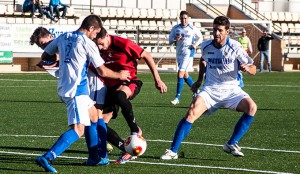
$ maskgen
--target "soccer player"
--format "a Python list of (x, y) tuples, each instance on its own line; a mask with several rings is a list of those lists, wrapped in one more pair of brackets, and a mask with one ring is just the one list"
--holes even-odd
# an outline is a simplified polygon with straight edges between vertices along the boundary
[[(163, 81), (162, 81), (156, 68), (155, 63), (151, 55), (146, 51), (142, 48), (131, 41), (131, 40), (122, 38), (117, 36), (109, 35), (103, 27), (97, 35), (95, 41), (100, 51), (101, 55), (105, 62), (105, 66), (115, 71), (125, 70), (129, 71), (131, 76), (130, 81), (126, 81), (122, 80), (104, 78), (104, 83), (107, 87), (107, 95), (105, 100), (103, 113), (109, 113), (113, 112), (113, 114), (104, 114), (103, 116), (107, 124), (111, 118), (117, 118), (117, 109), (119, 106), (122, 110), (122, 113), (130, 129), (131, 134), (141, 134), (141, 130), (138, 126), (134, 115), (132, 105), (130, 101), (136, 97), (140, 91), (142, 86), (142, 82), (137, 76), (137, 60), (144, 59), (150, 69), (152, 74), (154, 78), (156, 88), (162, 93), (167, 92), (167, 87)], [(124, 142), (112, 128), (107, 127), (107, 140), (112, 144), (120, 149), (125, 152), (124, 146)], [(122, 164), (133, 158), (130, 154), (126, 153), (122, 153), (119, 159), (114, 162), (117, 164)]]
[(188, 72), (192, 70), (193, 66), (193, 59), (195, 52), (196, 49), (203, 40), (202, 34), (201, 34), (200, 30), (188, 23), (189, 17), (189, 15), (187, 11), (181, 11), (180, 16), (180, 24), (175, 25), (171, 30), (169, 37), (169, 43), (171, 44), (175, 43), (176, 47), (176, 57), (178, 69), (177, 80), (177, 89), (175, 97), (176, 98), (170, 102), (174, 105), (180, 104), (179, 103), (180, 99), (182, 90), (183, 89), (184, 81), (191, 87), (194, 83), (192, 78), (189, 76)]
[[(101, 79), (94, 74), (98, 74), (97, 71), (92, 72), (89, 68), (88, 75), (88, 79), (90, 91), (90, 98), (95, 102), (95, 106), (97, 109), (99, 119), (98, 120), (97, 124), (92, 122), (90, 126), (85, 126), (85, 136), (88, 149), (91, 147), (97, 147), (96, 145), (98, 142), (98, 155), (104, 159), (107, 155), (105, 147), (106, 147), (106, 134), (107, 132), (105, 123), (102, 116), (102, 107), (104, 103), (106, 92), (106, 88)], [(37, 27), (34, 32), (30, 38), (30, 44), (32, 45), (36, 44), (43, 49), (50, 43), (55, 39), (50, 32), (46, 28), (42, 27)], [(59, 78), (58, 73), (59, 75), (59, 69), (55, 70), (55, 72), (51, 73), (53, 71), (50, 68), (56, 67), (59, 63), (58, 55), (56, 55), (56, 59), (51, 61), (42, 60), (36, 65), (48, 71), (52, 75), (57, 78)], [(100, 141), (93, 141), (96, 139), (92, 138), (97, 135), (98, 134)], [(89, 158), (93, 158), (95, 154), (91, 152), (91, 154), (89, 154)], [(99, 129), (96, 133), (95, 128), (94, 130), (95, 125)], [(108, 145), (108, 147), (112, 145)]]
[(196, 92), (201, 85), (204, 77), (205, 77), (205, 81), (200, 91), (191, 103), (185, 117), (178, 123), (170, 149), (166, 150), (165, 154), (160, 157), (164, 160), (177, 159), (178, 157), (177, 153), (181, 143), (189, 133), (194, 122), (204, 113), (211, 114), (219, 108), (222, 107), (240, 112), (244, 112), (236, 124), (230, 140), (223, 146), (224, 151), (240, 157), (244, 156), (240, 148), (237, 144), (247, 131), (252, 122), (257, 109), (255, 102), (251, 99), (249, 95), (238, 86), (237, 73), (239, 69), (238, 62), (241, 63), (240, 68), (241, 70), (250, 74), (255, 75), (256, 71), (256, 66), (252, 64), (254, 62), (243, 49), (240, 44), (236, 41), (227, 37), (229, 33), (230, 23), (227, 17), (223, 16), (219, 16), (214, 19), (213, 24), (213, 40), (209, 40), (202, 43), (202, 57), (199, 65), (200, 69), (198, 79), (192, 86), (192, 91)]
[[(97, 71), (101, 76), (106, 77), (114, 78), (126, 81), (131, 77), (128, 71), (114, 72), (104, 66), (104, 61), (100, 56), (96, 44), (90, 39), (94, 39), (101, 29), (102, 23), (99, 17), (95, 15), (88, 15), (83, 21), (80, 27), (77, 31), (69, 32), (64, 33), (47, 45), (42, 55), (42, 59), (46, 60), (59, 52), (60, 62), (59, 67), (58, 94), (61, 100), (66, 104), (68, 120), (69, 130), (63, 133), (53, 145), (44, 155), (40, 156), (36, 159), (36, 163), (48, 172), (57, 172), (55, 168), (50, 163), (76, 141), (84, 134), (84, 127), (89, 125), (98, 121), (98, 116), (96, 108), (94, 106), (94, 102), (90, 99), (87, 78), (87, 69), (90, 61), (96, 67)], [(88, 161), (90, 165), (105, 165), (109, 163), (108, 158), (97, 157), (93, 159), (89, 158)], [(97, 148), (93, 148), (95, 154), (97, 154)], [(93, 139), (98, 139), (98, 137), (94, 135)]]
[[(44, 50), (45, 47), (54, 40), (54, 38), (53, 36), (46, 28), (42, 27), (38, 27), (38, 29), (37, 27), (32, 35), (31, 34), (30, 40), (30, 44), (33, 45), (35, 44), (39, 47)], [(47, 69), (49, 68), (58, 67), (59, 63), (59, 57), (57, 54), (54, 60), (42, 60), (36, 65), (39, 66), (41, 68)], [(58, 73), (57, 76), (55, 77), (58, 77)]]

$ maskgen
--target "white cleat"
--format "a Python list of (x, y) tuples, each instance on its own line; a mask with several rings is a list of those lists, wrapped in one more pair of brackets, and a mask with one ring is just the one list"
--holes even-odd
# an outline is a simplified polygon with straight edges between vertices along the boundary
[(165, 154), (160, 157), (160, 159), (165, 160), (178, 159), (178, 157), (177, 153), (172, 152), (170, 149), (166, 149), (166, 150)]
[(176, 98), (170, 102), (174, 105), (180, 104), (179, 103), (179, 102), (178, 98)]
[(236, 144), (232, 145), (228, 145), (227, 142), (223, 147), (223, 148), (225, 152), (230, 153), (234, 156), (238, 157), (242, 157), (245, 155), (241, 152), (241, 148)]

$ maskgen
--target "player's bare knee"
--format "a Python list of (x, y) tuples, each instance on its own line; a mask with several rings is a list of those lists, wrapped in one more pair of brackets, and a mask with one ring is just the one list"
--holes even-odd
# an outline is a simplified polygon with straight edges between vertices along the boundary
[(249, 111), (248, 111), (250, 115), (254, 116), (257, 110), (257, 106), (255, 102), (251, 102), (253, 103), (250, 103), (249, 107)]
[(77, 125), (73, 127), (74, 130), (80, 138), (82, 136), (84, 135), (84, 126), (82, 125), (83, 126), (79, 125)]

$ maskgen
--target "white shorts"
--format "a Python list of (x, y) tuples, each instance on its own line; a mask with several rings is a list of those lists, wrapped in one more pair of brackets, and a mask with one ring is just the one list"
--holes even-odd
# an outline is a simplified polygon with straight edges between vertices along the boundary
[(238, 86), (228, 89), (220, 88), (220, 86), (214, 87), (208, 87), (206, 86), (201, 89), (199, 94), (196, 94), (203, 98), (206, 105), (208, 109), (205, 114), (209, 115), (221, 107), (226, 108), (233, 110), (237, 110), (236, 109), (241, 100), (245, 98), (249, 98), (251, 97)]
[(104, 104), (106, 93), (107, 89), (103, 82), (91, 71), (89, 69), (88, 73), (88, 77), (90, 92), (90, 98), (97, 104)]
[(77, 124), (84, 124), (85, 126), (89, 126), (90, 124), (89, 108), (91, 108), (94, 104), (94, 103), (90, 98), (88, 95), (82, 95), (78, 96), (73, 97), (75, 98), (65, 97), (60, 97), (62, 101), (66, 104), (68, 121), (68, 125)]
[(190, 55), (184, 57), (181, 55), (182, 56), (177, 56), (177, 61), (178, 71), (185, 72), (193, 71), (193, 57), (188, 56)]

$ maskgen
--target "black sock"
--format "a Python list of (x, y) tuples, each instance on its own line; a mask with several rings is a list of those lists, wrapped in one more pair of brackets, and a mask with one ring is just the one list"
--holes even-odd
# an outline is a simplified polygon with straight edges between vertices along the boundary
[(126, 96), (125, 92), (121, 91), (117, 91), (115, 95), (116, 103), (117, 104), (121, 107), (122, 111), (122, 113), (129, 127), (131, 132), (135, 132), (138, 133), (139, 129), (136, 122), (133, 112), (132, 106), (130, 101), (126, 98)]
[(124, 144), (124, 140), (120, 138), (118, 134), (111, 128), (107, 125), (107, 141), (113, 145), (118, 148), (122, 151), (125, 152)]

